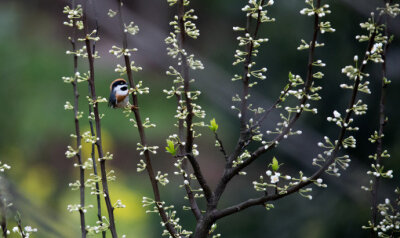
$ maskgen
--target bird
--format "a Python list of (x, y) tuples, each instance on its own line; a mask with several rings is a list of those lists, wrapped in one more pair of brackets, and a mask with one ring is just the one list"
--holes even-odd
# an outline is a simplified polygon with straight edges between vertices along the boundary
[(127, 83), (124, 79), (120, 78), (115, 80), (110, 84), (110, 94), (108, 103), (109, 107), (114, 108), (124, 108), (128, 106), (129, 104), (129, 98), (128, 85)]

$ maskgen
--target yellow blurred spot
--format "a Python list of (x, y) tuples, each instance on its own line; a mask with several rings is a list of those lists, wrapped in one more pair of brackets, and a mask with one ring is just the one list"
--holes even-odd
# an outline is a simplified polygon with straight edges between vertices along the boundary
[[(102, 145), (104, 154), (107, 152), (111, 152), (113, 148), (113, 141), (112, 137), (106, 130), (102, 129), (101, 134), (102, 132)], [(83, 140), (82, 143), (82, 155), (83, 161), (86, 161), (87, 158), (91, 158), (92, 146), (92, 144), (90, 143), (85, 143)], [(97, 161), (98, 156), (97, 149), (95, 146), (95, 155)], [(90, 131), (90, 128), (85, 128), (85, 130), (82, 130), (82, 133), (86, 131)], [(75, 139), (73, 139), (73, 143), (75, 143)]]
[(51, 172), (50, 168), (46, 166), (42, 165), (38, 165), (34, 167), (32, 167), (27, 171), (20, 185), (24, 193), (29, 197), (32, 202), (37, 202), (40, 204), (46, 203), (55, 190), (55, 185), (54, 176)]
[(114, 205), (117, 199), (121, 200), (122, 204), (127, 206), (124, 208), (117, 208), (115, 211), (116, 219), (121, 222), (132, 223), (143, 222), (147, 217), (145, 212), (145, 208), (142, 207), (142, 196), (139, 191), (135, 191), (121, 183), (120, 184), (120, 180), (119, 183), (112, 183), (110, 189), (111, 187), (110, 194), (112, 195), (113, 203)]

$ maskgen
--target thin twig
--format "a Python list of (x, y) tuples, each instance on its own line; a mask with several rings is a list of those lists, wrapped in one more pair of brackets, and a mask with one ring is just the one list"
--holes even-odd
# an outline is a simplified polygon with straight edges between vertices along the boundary
[[(282, 194), (265, 195), (261, 197), (257, 198), (253, 198), (233, 206), (223, 209), (219, 211), (215, 211), (214, 216), (216, 220), (221, 218), (238, 212), (253, 206), (259, 205), (263, 205), (267, 202), (276, 200), (289, 195), (293, 193), (297, 192), (302, 188), (312, 183), (321, 176), (324, 171), (333, 163), (335, 159), (337, 154), (342, 146), (346, 130), (346, 127), (342, 126), (338, 136), (336, 145), (331, 154), (327, 159), (324, 165), (305, 181), (298, 184), (292, 188), (288, 189), (286, 193)], [(351, 98), (349, 102), (348, 109), (353, 108), (358, 92), (358, 87), (361, 80), (359, 76), (357, 76), (354, 83)], [(367, 48), (365, 52), (370, 52), (372, 48), (377, 32), (375, 31), (371, 36)], [(348, 110), (345, 117), (343, 124), (348, 124), (351, 116), (354, 110)], [(358, 70), (362, 73), (364, 71), (366, 64), (361, 64)], [(368, 59), (367, 53), (364, 54), (364, 60)]]
[[(76, 144), (78, 151), (76, 155), (77, 162), (79, 166), (79, 170), (80, 178), (79, 176), (80, 186), (79, 188), (80, 192), (80, 204), (81, 208), (79, 209), (81, 228), (81, 232), (82, 238), (85, 238), (87, 233), (86, 229), (85, 220), (85, 214), (83, 210), (85, 206), (85, 172), (82, 166), (81, 149), (81, 141), (82, 139), (80, 131), (79, 118), (78, 116), (79, 112), (79, 94), (77, 86), (76, 76), (78, 72), (78, 57), (75, 53), (73, 56), (73, 68), (75, 80), (71, 82), (73, 88), (74, 98), (74, 117), (76, 140)], [(77, 19), (73, 18), (73, 36), (69, 39), (72, 46), (72, 51), (75, 52), (76, 50), (77, 31), (76, 26), (76, 20)], [(77, 7), (74, 0), (72, 2), (72, 8)]]
[[(186, 133), (185, 152), (191, 156), (187, 156), (193, 169), (195, 175), (200, 185), (204, 192), (205, 197), (208, 202), (212, 201), (213, 195), (212, 191), (208, 185), (206, 180), (201, 170), (197, 160), (192, 154), (194, 137), (192, 125), (193, 117), (193, 108), (189, 94), (189, 68), (186, 55), (181, 52), (180, 56), (182, 64), (181, 65), (181, 74), (184, 81), (184, 91), (187, 114), (185, 121), (186, 123)], [(179, 47), (184, 50), (185, 36), (186, 32), (185, 27), (184, 15), (185, 13), (184, 4), (184, 0), (180, 0), (177, 2), (178, 14), (178, 22), (180, 30), (179, 39)]]
[(88, 56), (88, 60), (90, 73), (90, 77), (88, 81), (90, 88), (90, 94), (91, 98), (94, 102), (93, 108), (93, 112), (95, 117), (95, 126), (97, 139), (96, 144), (97, 149), (100, 162), (101, 177), (104, 197), (107, 209), (109, 220), (109, 227), (111, 234), (113, 238), (118, 238), (115, 225), (114, 214), (114, 209), (111, 203), (108, 186), (106, 166), (105, 163), (102, 145), (101, 124), (98, 107), (98, 103), (96, 100), (95, 77), (94, 66), (94, 60), (92, 52), (92, 46), (88, 37), (88, 23), (86, 19), (87, 13), (87, 5), (85, 0), (83, 20), (84, 24), (84, 32), (86, 36), (85, 43)]
[[(96, 191), (97, 214), (97, 218), (101, 225), (103, 223), (101, 207), (100, 188), (99, 183), (96, 179), (95, 185)], [(92, 144), (91, 149), (91, 157), (92, 159), (93, 173), (96, 178), (98, 176), (97, 165), (95, 157), (95, 151), (96, 147), (95, 144)], [(93, 9), (94, 14), (95, 28), (96, 31), (95, 36), (96, 38), (99, 34), (99, 28), (97, 16), (96, 6), (95, 4), (91, 4)], [(89, 124), (92, 138), (95, 134), (92, 117), (89, 118)], [(96, 41), (93, 42), (92, 50), (92, 54), (96, 54)], [(90, 103), (89, 106), (89, 115), (91, 116), (93, 111), (93, 107)], [(106, 231), (102, 231), (102, 237), (105, 238), (106, 236)], [(89, 96), (90, 94), (90, 86), (88, 85)]]
[[(266, 149), (264, 146), (260, 147), (254, 152), (253, 152), (251, 157), (242, 163), (237, 166), (233, 168), (231, 166), (233, 161), (239, 156), (243, 149), (246, 142), (250, 138), (243, 138), (247, 134), (242, 131), (239, 141), (235, 149), (235, 151), (229, 158), (230, 164), (225, 168), (224, 173), (222, 177), (215, 190), (215, 195), (217, 200), (220, 198), (230, 180), (243, 169), (253, 162), (257, 158), (262, 154), (271, 149), (275, 147), (278, 142), (283, 139), (286, 134), (288, 134), (295, 123), (300, 117), (304, 109), (301, 109), (292, 119), (289, 123), (287, 127), (273, 140), (273, 144)], [(307, 69), (307, 76), (304, 88), (305, 94), (302, 98), (299, 103), (300, 105), (304, 105), (307, 100), (307, 95), (312, 85), (312, 73), (314, 58), (314, 52), (318, 34), (319, 28), (318, 26), (319, 22), (319, 18), (318, 14), (315, 14), (314, 19), (314, 26), (313, 37), (310, 46)], [(317, 0), (316, 8), (320, 7), (321, 1)], [(258, 18), (257, 25), (261, 24), (260, 23)], [(256, 30), (254, 37), (255, 39), (257, 31)], [(247, 133), (251, 133), (248, 130)], [(248, 65), (247, 68), (248, 71)], [(242, 114), (243, 117), (243, 111)]]
[(218, 143), (220, 151), (221, 151), (226, 161), (228, 161), (228, 156), (222, 142), (219, 137), (217, 133), (215, 132), (214, 131), (215, 138)]
[[(158, 210), (160, 216), (163, 222), (165, 227), (168, 231), (172, 237), (178, 236), (178, 233), (170, 222), (167, 214), (165, 210), (161, 204), (162, 202), (159, 190), (157, 178), (156, 180), (155, 175), (153, 169), (149, 150), (145, 150), (144, 154), (146, 162), (146, 170), (148, 174), (151, 183), (154, 196), (155, 204)], [(138, 103), (138, 99), (136, 93), (131, 94), (133, 104), (132, 109), (134, 113), (135, 118), (142, 146), (147, 146), (146, 136), (139, 110)], [(119, 24), (121, 29), (121, 33), (123, 41), (123, 48), (126, 49), (128, 48), (126, 31), (125, 33), (124, 28), (122, 8), (122, 0), (118, 0)], [(130, 57), (125, 54), (124, 59), (127, 71), (128, 81), (131, 88), (135, 88), (136, 86), (133, 77), (130, 61)]]
[(1, 218), (1, 222), (0, 227), (1, 225), (2, 233), (4, 238), (7, 238), (8, 235), (7, 230), (8, 232), (7, 225), (7, 207), (6, 200), (1, 194), (0, 199), (0, 206)]
[[(387, 42), (384, 46), (382, 57), (383, 62), (382, 65), (381, 93), (379, 104), (379, 127), (377, 143), (376, 150), (376, 159), (375, 164), (376, 166), (381, 165), (382, 154), (383, 146), (383, 131), (386, 124), (385, 108), (386, 96), (386, 89), (388, 84), (385, 82), (387, 74), (386, 66), (386, 57), (388, 48), (390, 43), (389, 41), (389, 37), (387, 23), (387, 16), (385, 16), (385, 25), (386, 23), (385, 32), (385, 36), (388, 37)], [(373, 186), (371, 191), (372, 201), (372, 209), (371, 214), (372, 218), (371, 223), (372, 221), (372, 228), (374, 228), (377, 223), (378, 207), (377, 209), (378, 203), (378, 194), (380, 177), (374, 176), (373, 182)], [(370, 233), (372, 238), (377, 238), (377, 231), (371, 228)]]
[(21, 218), (19, 213), (17, 211), (16, 220), (18, 229), (22, 238), (26, 238), (27, 237), (23, 228)]

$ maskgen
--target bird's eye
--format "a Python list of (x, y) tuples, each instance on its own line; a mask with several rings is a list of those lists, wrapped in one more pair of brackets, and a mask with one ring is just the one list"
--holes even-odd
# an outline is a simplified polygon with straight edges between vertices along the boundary
[(120, 89), (123, 91), (127, 90), (127, 86), (125, 86)]

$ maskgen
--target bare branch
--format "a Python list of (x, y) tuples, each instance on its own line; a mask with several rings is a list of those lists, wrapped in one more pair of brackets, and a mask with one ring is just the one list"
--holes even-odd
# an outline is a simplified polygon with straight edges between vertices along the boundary
[(220, 151), (221, 151), (224, 156), (225, 160), (228, 161), (228, 156), (222, 142), (219, 137), (217, 133), (215, 132), (214, 131), (215, 138), (218, 143)]
[(96, 100), (95, 75), (94, 68), (94, 60), (92, 52), (92, 45), (88, 37), (88, 23), (86, 19), (87, 13), (87, 1), (84, 1), (84, 12), (83, 16), (84, 28), (84, 32), (86, 36), (85, 43), (88, 56), (89, 69), (90, 73), (90, 77), (88, 81), (90, 89), (90, 94), (91, 98), (94, 102), (93, 108), (93, 112), (95, 117), (95, 123), (96, 135), (98, 139), (96, 142), (96, 145), (100, 162), (101, 176), (103, 191), (109, 219), (109, 228), (113, 238), (118, 238), (115, 225), (114, 214), (114, 209), (111, 203), (107, 179), (107, 174), (103, 151), (102, 144), (101, 128), (101, 124), (98, 107), (98, 103)]
[[(300, 117), (304, 109), (300, 109), (292, 119), (282, 133), (275, 137), (272, 144), (267, 149), (263, 146), (258, 148), (255, 152), (253, 152), (251, 157), (243, 162), (243, 163), (232, 169), (232, 164), (233, 160), (237, 158), (240, 154), (244, 148), (249, 139), (250, 135), (248, 130), (242, 131), (234, 153), (229, 157), (230, 164), (228, 164), (220, 181), (215, 191), (216, 197), (218, 200), (224, 191), (227, 184), (230, 180), (244, 168), (246, 167), (262, 154), (271, 149), (275, 147), (284, 137), (284, 136), (288, 134), (295, 123)], [(299, 103), (300, 105), (304, 105), (307, 100), (307, 95), (312, 85), (312, 74), (314, 58), (314, 52), (316, 44), (319, 28), (319, 18), (318, 14), (315, 14), (314, 19), (314, 27), (313, 36), (310, 47), (308, 61), (307, 72), (307, 76), (304, 88), (305, 95), (302, 98)], [(317, 0), (316, 8), (320, 8), (321, 1)], [(258, 27), (260, 23), (258, 18), (257, 25), (254, 37), (256, 36)], [(246, 62), (247, 67), (245, 72), (248, 72), (248, 65), (250, 62), (250, 60)], [(280, 98), (276, 101), (279, 103)], [(273, 105), (270, 110), (275, 106), (277, 106)], [(247, 107), (242, 106), (242, 109)], [(242, 105), (244, 103), (242, 98)], [(246, 84), (243, 86), (246, 87)], [(242, 114), (243, 117), (243, 111)]]
[[(73, 56), (73, 69), (75, 81), (74, 79), (71, 83), (73, 88), (74, 98), (74, 119), (76, 140), (76, 144), (78, 151), (75, 156), (79, 167), (79, 172), (80, 176), (79, 178), (80, 184), (79, 188), (80, 192), (80, 203), (81, 209), (79, 209), (81, 228), (81, 232), (82, 238), (85, 238), (87, 233), (86, 229), (85, 220), (85, 214), (83, 210), (85, 206), (85, 172), (82, 166), (81, 151), (81, 141), (82, 139), (80, 131), (79, 118), (78, 113), (79, 115), (79, 94), (77, 86), (76, 76), (78, 72), (78, 57), (75, 53)], [(75, 52), (76, 50), (77, 33), (76, 24), (76, 20), (75, 18), (72, 20), (73, 24), (73, 36), (69, 39), (72, 46), (72, 51)], [(74, 0), (72, 2), (72, 8), (76, 8), (76, 4)]]
[[(168, 216), (165, 210), (160, 204), (162, 203), (158, 185), (158, 181), (156, 180), (151, 160), (149, 151), (145, 149), (144, 153), (146, 164), (146, 170), (148, 174), (151, 183), (155, 201), (155, 204), (157, 208), (161, 218), (166, 228), (172, 237), (178, 236), (178, 232), (176, 231), (174, 227), (169, 221)], [(138, 99), (136, 94), (132, 93), (131, 95), (133, 103), (132, 110), (134, 113), (135, 118), (142, 146), (147, 146), (146, 136), (139, 110), (138, 103)], [(126, 49), (128, 48), (127, 41), (127, 36), (124, 30), (123, 16), (122, 9), (122, 0), (118, 0), (119, 21), (123, 42), (123, 48)], [(130, 57), (125, 54), (124, 59), (127, 71), (128, 81), (131, 88), (135, 88), (136, 86), (133, 77), (130, 61)]]
[[(213, 195), (212, 191), (208, 185), (202, 173), (199, 165), (196, 159), (192, 154), (194, 137), (192, 125), (193, 117), (193, 110), (192, 101), (189, 95), (189, 69), (186, 55), (181, 52), (180, 55), (182, 63), (181, 66), (181, 74), (184, 81), (184, 91), (186, 107), (188, 114), (185, 120), (186, 124), (186, 132), (185, 153), (189, 154), (188, 158), (194, 171), (194, 173), (198, 181), (204, 192), (205, 197), (208, 202), (212, 201)], [(180, 49), (184, 49), (185, 36), (186, 32), (184, 24), (185, 24), (184, 17), (185, 12), (184, 7), (184, 0), (180, 0), (177, 2), (178, 12), (178, 22), (180, 30), (179, 45)]]
[[(387, 23), (387, 16), (385, 16), (385, 20), (386, 26), (385, 31), (385, 35), (388, 39), (387, 42), (384, 46), (382, 57), (383, 62), (382, 65), (381, 93), (379, 104), (379, 123), (378, 136), (376, 150), (376, 156), (375, 165), (379, 166), (381, 163), (383, 147), (383, 134), (384, 128), (387, 122), (385, 113), (386, 91), (387, 86), (386, 79), (387, 74), (386, 67), (386, 57), (388, 48), (390, 43), (388, 30)], [(371, 214), (372, 218), (371, 223), (372, 221), (372, 227), (376, 227), (374, 226), (377, 225), (378, 205), (378, 197), (379, 185), (380, 177), (374, 176), (372, 190), (371, 189), (372, 201), (372, 209)], [(377, 231), (371, 228), (371, 237), (373, 238), (377, 237)]]
[[(347, 127), (342, 126), (339, 134), (337, 140), (335, 147), (323, 166), (320, 168), (311, 176), (305, 181), (299, 183), (293, 187), (289, 188), (286, 193), (281, 194), (265, 195), (259, 198), (251, 199), (233, 206), (223, 209), (214, 213), (215, 218), (218, 219), (238, 212), (253, 206), (259, 205), (263, 205), (269, 201), (273, 201), (299, 191), (302, 188), (312, 183), (321, 176), (324, 171), (333, 163), (339, 150), (341, 149)], [(353, 111), (352, 109), (355, 103), (361, 79), (358, 75), (355, 80), (352, 93), (347, 112), (345, 117), (344, 124), (348, 124)], [(375, 30), (370, 39), (364, 56), (364, 60), (368, 60), (368, 55), (366, 52), (370, 52), (374, 43), (377, 32)], [(362, 73), (364, 71), (366, 64), (361, 64), (358, 70)]]

